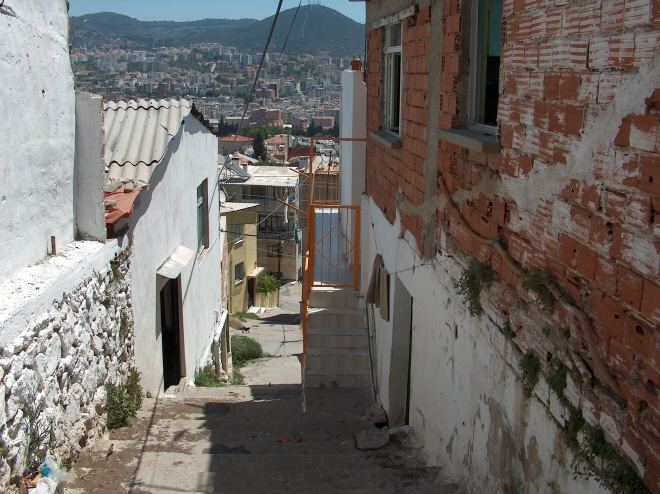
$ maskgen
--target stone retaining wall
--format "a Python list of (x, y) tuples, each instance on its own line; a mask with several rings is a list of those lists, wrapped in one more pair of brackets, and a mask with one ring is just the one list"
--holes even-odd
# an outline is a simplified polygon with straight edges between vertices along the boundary
[(0, 368), (0, 486), (6, 486), (12, 478), (20, 477), (32, 460), (37, 462), (40, 452), (37, 444), (46, 445), (51, 435), (49, 452), (60, 461), (70, 455), (75, 454), (91, 440), (100, 435), (105, 427), (105, 384), (122, 382), (133, 362), (133, 321), (131, 301), (128, 254), (124, 252), (97, 272), (91, 268), (82, 282), (64, 291), (60, 298), (42, 306), (21, 335), (1, 349)]

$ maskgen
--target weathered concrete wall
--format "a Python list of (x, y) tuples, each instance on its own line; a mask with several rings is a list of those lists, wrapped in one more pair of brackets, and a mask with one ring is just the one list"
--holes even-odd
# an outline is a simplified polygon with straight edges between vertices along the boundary
[[(105, 427), (105, 384), (122, 382), (133, 362), (133, 340), (130, 284), (128, 257), (116, 243), (72, 243), (72, 252), (62, 254), (75, 264), (58, 271), (59, 275), (39, 283), (40, 292), (23, 298), (4, 313), (7, 317), (0, 322), (0, 334), (6, 334), (5, 329), (23, 320), (22, 330), (9, 341), (2, 344), (0, 363), (0, 443), (3, 453), (0, 457), (0, 486), (6, 487), (11, 477), (20, 476), (25, 467), (28, 439), (36, 440), (39, 431), (53, 431), (51, 452), (58, 460), (80, 450), (86, 443), (99, 435)], [(24, 274), (34, 280), (38, 271), (48, 271), (49, 265), (28, 268)], [(28, 426), (29, 417), (34, 417), (38, 425)], [(7, 281), (0, 290), (13, 289)], [(45, 264), (58, 264), (58, 258), (53, 258)]]
[(258, 239), (257, 251), (258, 265), (266, 268), (266, 272), (277, 273), (279, 265), (283, 281), (294, 281), (298, 279), (301, 267), (301, 254), (300, 252), (301, 244), (296, 244), (294, 240), (285, 241), (282, 246), (282, 254), (280, 258), (276, 255), (271, 256), (268, 254), (270, 245), (276, 247), (279, 241), (275, 240)]
[[(403, 22), (403, 127), (400, 149), (389, 149), (374, 138), (367, 146), (367, 189), (373, 214), (384, 214), (389, 225), (362, 228), (378, 240), (362, 258), (369, 268), (376, 251), (390, 255), (405, 242), (430, 262), (441, 263), (428, 280), (422, 276), (430, 266), (414, 271), (416, 281), (404, 282), (414, 299), (414, 319), (430, 324), (413, 343), (413, 375), (424, 420), (416, 419), (433, 458), (450, 462), (458, 476), (481, 480), (501, 492), (522, 479), (519, 469), (532, 465), (506, 466), (507, 475), (487, 479), (490, 457), (478, 455), (489, 446), (482, 441), (462, 450), (477, 463), (447, 452), (457, 441), (470, 440), (491, 429), (490, 423), (477, 422), (474, 431), (463, 431), (462, 416), (499, 410), (512, 430), (535, 434), (544, 471), (560, 486), (568, 465), (556, 465), (545, 453), (556, 449), (546, 439), (557, 436), (561, 418), (546, 415), (535, 403), (521, 412), (510, 404), (519, 403), (509, 371), (518, 362), (505, 351), (489, 352), (507, 330), (514, 334), (511, 348), (520, 354), (532, 351), (540, 360), (542, 374), (547, 376), (555, 363), (566, 367), (575, 384), (569, 402), (581, 410), (588, 424), (602, 428), (606, 439), (633, 465), (651, 491), (660, 492), (658, 373), (658, 312), (660, 251), (657, 226), (660, 113), (660, 10), (656, 2), (591, 1), (552, 3), (505, 0), (498, 120), (500, 152), (479, 153), (438, 131), (461, 129), (467, 122), (470, 23), (468, 0), (420, 2), (419, 13)], [(470, 257), (490, 266), (499, 284), (484, 297), (485, 316), (471, 319), (455, 306), (462, 305), (452, 286), (459, 278)], [(368, 31), (368, 131), (379, 131), (382, 117), (382, 30)], [(523, 285), (533, 270), (540, 270), (560, 296), (553, 310), (540, 310), (539, 295)], [(387, 379), (391, 346), (388, 325), (378, 325), (378, 365), (382, 400), (388, 404)], [(376, 20), (406, 6), (393, 1), (377, 0), (368, 3), (368, 20)], [(455, 406), (449, 414), (436, 405), (433, 391), (438, 384)], [(497, 457), (515, 457), (524, 437), (517, 443), (503, 442)], [(444, 378), (460, 372), (467, 373), (461, 386), (448, 386)], [(462, 332), (470, 335), (474, 352), (460, 344)], [(481, 404), (472, 393), (472, 386), (484, 391)], [(389, 269), (398, 270), (412, 267), (390, 261)], [(434, 314), (435, 320), (424, 320), (423, 310)], [(440, 312), (438, 300), (451, 302)], [(460, 335), (451, 341), (444, 330)]]
[[(377, 251), (383, 256), (386, 268), (392, 275), (390, 297), (392, 312), (389, 322), (383, 321), (375, 310), (377, 359), (378, 398), (390, 414), (395, 412), (392, 407), (401, 400), (390, 396), (391, 369), (398, 368), (391, 360), (393, 340), (393, 321), (397, 320), (397, 312), (394, 276), (398, 278), (413, 299), (413, 307), (410, 394), (410, 421), (422, 441), (428, 462), (442, 467), (448, 476), (466, 486), (469, 492), (508, 493), (604, 493), (596, 481), (575, 480), (569, 467), (574, 457), (561, 428), (568, 416), (542, 378), (531, 397), (525, 396), (519, 362), (522, 352), (499, 330), (497, 308), (489, 305), (486, 315), (478, 319), (470, 316), (461, 296), (456, 293), (452, 282), (460, 276), (462, 267), (456, 260), (439, 255), (432, 260), (423, 260), (411, 235), (400, 239), (401, 223), (398, 216), (393, 226), (370, 198), (362, 202), (366, 211), (370, 206), (374, 226), (373, 231), (366, 214), (364, 226), (366, 233), (365, 251), (371, 260)], [(488, 293), (495, 294), (503, 288), (498, 283)]]
[(128, 219), (133, 243), (131, 265), (134, 299), (136, 364), (142, 375), (145, 390), (155, 394), (163, 388), (162, 342), (160, 324), (160, 298), (156, 272), (180, 244), (197, 252), (197, 215), (196, 188), (207, 178), (209, 189), (209, 226), (210, 246), (202, 255), (194, 256), (181, 273), (182, 320), (185, 360), (183, 374), (191, 380), (211, 344), (216, 324), (216, 312), (220, 314), (220, 266), (224, 235), (219, 230), (219, 210), (217, 185), (217, 138), (195, 118), (189, 115), (185, 120), (182, 130), (170, 144), (168, 151), (151, 178), (148, 190), (142, 192), (135, 205), (134, 214)]
[(74, 197), (76, 231), (77, 238), (102, 241), (106, 240), (105, 213), (103, 199), (104, 167), (103, 158), (104, 154), (103, 107), (103, 100), (101, 96), (87, 93), (76, 92), (75, 190)]
[(39, 261), (46, 255), (51, 234), (56, 236), (58, 245), (62, 246), (74, 238), (73, 185), (74, 163), (74, 121), (75, 107), (72, 70), (69, 58), (67, 1), (63, 0), (37, 0), (28, 2), (5, 2), (0, 11), (0, 37), (3, 41), (0, 53), (0, 92), (3, 103), (0, 107), (0, 181), (0, 229), (3, 233), (0, 239), (0, 280), (23, 267)]

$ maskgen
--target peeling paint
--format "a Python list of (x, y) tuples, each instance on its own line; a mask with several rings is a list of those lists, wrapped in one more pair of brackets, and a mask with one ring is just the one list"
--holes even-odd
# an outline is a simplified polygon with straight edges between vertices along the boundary
[(542, 201), (560, 193), (569, 180), (576, 179), (588, 184), (593, 183), (593, 153), (610, 147), (618, 132), (622, 121), (627, 115), (645, 112), (645, 100), (655, 90), (660, 79), (660, 56), (656, 56), (651, 64), (642, 67), (637, 75), (629, 77), (618, 86), (613, 99), (602, 113), (589, 121), (580, 140), (572, 146), (565, 166), (555, 165), (542, 168), (534, 168), (527, 177), (516, 177), (502, 176), (504, 188), (509, 196), (516, 200), (520, 207), (528, 211), (535, 211)]

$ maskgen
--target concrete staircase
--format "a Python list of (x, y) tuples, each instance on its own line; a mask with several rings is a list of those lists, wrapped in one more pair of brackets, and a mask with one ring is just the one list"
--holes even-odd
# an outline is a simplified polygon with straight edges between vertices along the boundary
[(323, 288), (313, 288), (310, 295), (307, 334), (307, 346), (304, 362), (304, 388), (368, 388), (371, 384), (371, 377), (367, 323), (364, 301), (351, 289)]

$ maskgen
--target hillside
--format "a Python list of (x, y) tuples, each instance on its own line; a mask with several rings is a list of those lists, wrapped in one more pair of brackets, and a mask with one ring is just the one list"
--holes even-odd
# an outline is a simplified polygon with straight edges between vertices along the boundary
[[(273, 16), (260, 21), (252, 19), (209, 19), (186, 22), (160, 21), (142, 21), (123, 15), (106, 12), (71, 18), (72, 37), (76, 45), (84, 43), (90, 39), (107, 38), (118, 38), (130, 45), (140, 45), (145, 47), (164, 46), (186, 46), (193, 43), (216, 42), (255, 52), (262, 50), (272, 22)], [(301, 7), (292, 29), (286, 49), (287, 54), (328, 52), (334, 56), (350, 56), (362, 53), (364, 48), (364, 25), (357, 22), (330, 8), (317, 5), (307, 5)], [(292, 8), (281, 12), (273, 37), (269, 51), (274, 54), (280, 52), (296, 10)]]

